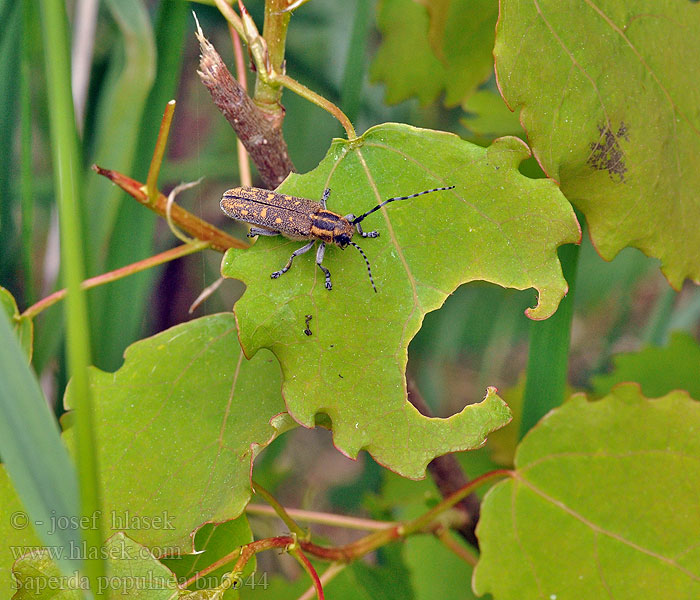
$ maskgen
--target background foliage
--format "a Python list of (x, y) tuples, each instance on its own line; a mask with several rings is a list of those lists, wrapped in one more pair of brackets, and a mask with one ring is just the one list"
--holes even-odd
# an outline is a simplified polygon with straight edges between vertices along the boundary
[[(94, 162), (145, 182), (165, 102), (178, 101), (158, 188), (167, 193), (178, 182), (205, 179), (176, 201), (203, 219), (243, 240), (245, 228), (226, 219), (217, 205), (223, 191), (240, 183), (235, 137), (196, 76), (198, 54), (191, 9), (233, 72), (233, 57), (227, 24), (212, 2), (105, 0), (90, 17), (90, 2), (68, 2), (66, 47), (52, 38), (48, 10), (65, 16), (65, 3), (0, 0), (0, 75), (0, 143), (7, 149), (0, 166), (0, 304), (12, 327), (0, 327), (0, 507), (0, 585), (23, 598), (38, 598), (28, 582), (77, 569), (77, 561), (50, 554), (75, 544), (80, 533), (69, 527), (50, 534), (51, 514), (78, 515), (78, 488), (85, 498), (85, 470), (71, 466), (83, 443), (73, 407), (86, 398), (75, 379), (76, 331), (90, 341), (89, 385), (102, 508), (102, 540), (131, 554), (103, 565), (108, 574), (162, 573), (167, 591), (243, 544), (289, 533), (253, 504), (250, 471), (281, 503), (326, 515), (312, 530), (314, 541), (336, 547), (361, 537), (349, 529), (328, 527), (336, 513), (407, 523), (436, 506), (442, 496), (432, 480), (414, 481), (436, 455), (480, 446), (487, 434), (511, 421), (480, 449), (455, 455), (468, 479), (504, 466), (515, 470), (486, 494), (477, 531), (481, 554), (471, 584), (475, 550), (452, 530), (443, 537), (419, 532), (346, 566), (324, 586), (327, 597), (476, 598), (598, 598), (605, 589), (617, 597), (689, 598), (698, 596), (698, 398), (700, 317), (697, 176), (700, 4), (683, 0), (604, 0), (594, 3), (438, 0), (308, 1), (294, 11), (286, 43), (286, 73), (341, 107), (361, 137), (349, 142), (331, 114), (286, 90), (284, 135), (297, 171), (281, 190), (315, 199), (332, 186), (329, 208), (359, 214), (384, 198), (449, 184), (457, 189), (394, 204), (364, 222), (382, 236), (360, 242), (371, 261), (379, 291), (375, 296), (358, 253), (329, 247), (325, 263), (333, 274), (334, 290), (324, 290), (310, 254), (299, 257), (284, 278), (269, 280), (297, 245), (281, 238), (260, 239), (251, 249), (200, 252), (88, 291), (88, 321), (75, 314), (65, 326), (62, 302), (35, 314), (26, 310), (70, 279), (71, 260), (59, 259), (59, 222), (65, 227), (59, 148), (78, 146), (72, 169), (79, 265), (90, 278), (178, 245), (164, 222), (89, 168)], [(249, 563), (240, 596), (299, 597), (310, 585), (301, 567), (289, 558), (265, 552)], [(404, 373), (412, 379), (434, 417), (421, 416), (406, 400)], [(187, 308), (221, 270), (228, 279), (191, 315)], [(108, 519), (131, 515), (171, 517), (172, 528)], [(196, 597), (215, 597), (226, 568), (219, 568)], [(61, 108), (57, 94), (71, 82), (75, 112)], [(262, 31), (264, 2), (251, 0), (245, 5)], [(57, 60), (73, 41), (72, 77)], [(75, 125), (65, 140), (55, 136), (57, 118)], [(25, 511), (35, 526), (21, 527), (12, 517)], [(42, 544), (50, 550), (23, 556), (25, 549)], [(172, 556), (196, 548), (204, 554)]]

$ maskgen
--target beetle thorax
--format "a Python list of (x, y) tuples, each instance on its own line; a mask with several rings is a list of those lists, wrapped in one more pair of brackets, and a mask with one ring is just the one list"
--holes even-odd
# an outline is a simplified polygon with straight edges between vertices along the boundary
[(312, 236), (324, 242), (334, 244), (344, 248), (349, 244), (354, 232), (354, 227), (349, 221), (339, 214), (323, 209), (322, 209), (311, 215), (311, 232)]

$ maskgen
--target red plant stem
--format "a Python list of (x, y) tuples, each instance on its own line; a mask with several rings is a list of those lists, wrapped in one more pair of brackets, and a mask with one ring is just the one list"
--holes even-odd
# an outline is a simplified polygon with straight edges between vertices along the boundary
[(226, 555), (200, 571), (180, 585), (181, 589), (185, 589), (201, 578), (213, 572), (236, 559), (232, 572), (234, 574), (242, 572), (243, 568), (254, 554), (266, 550), (274, 548), (286, 548), (295, 542), (294, 536), (278, 536), (252, 542), (241, 547)]
[(324, 600), (324, 594), (321, 582), (316, 571), (311, 563), (298, 546), (293, 547), (295, 548), (290, 549), (290, 553), (296, 558), (312, 580), (318, 600)]
[[(90, 289), (123, 278), (127, 276), (184, 256), (188, 255), (208, 247), (208, 242), (195, 242), (197, 243), (184, 244), (138, 262), (120, 268), (85, 280), (81, 284), (82, 289)], [(64, 288), (53, 293), (26, 309), (21, 316), (33, 318), (47, 308), (66, 297), (68, 290)]]
[[(178, 205), (174, 204), (171, 208), (170, 214), (173, 223), (196, 239), (207, 242), (212, 249), (223, 252), (232, 247), (239, 248), (245, 248), (249, 246), (246, 242), (236, 239), (189, 212)], [(162, 193), (158, 193), (155, 204), (149, 204), (144, 184), (118, 172), (93, 165), (93, 170), (111, 180), (139, 202), (163, 217), (166, 215), (167, 198)]]
[(512, 471), (502, 469), (492, 471), (474, 479), (451, 495), (443, 500), (434, 507), (416, 519), (378, 531), (347, 545), (335, 547), (324, 547), (308, 542), (300, 541), (299, 544), (303, 550), (317, 557), (331, 561), (348, 562), (364, 555), (391, 541), (405, 537), (412, 533), (423, 531), (438, 530), (444, 525), (436, 521), (440, 515), (452, 507), (478, 487), (486, 482), (499, 477), (512, 476)]
[[(346, 563), (359, 558), (394, 540), (402, 538), (412, 533), (432, 531), (438, 534), (444, 530), (444, 524), (438, 520), (439, 516), (451, 508), (475, 489), (486, 482), (496, 478), (513, 475), (512, 471), (504, 469), (489, 472), (471, 481), (453, 494), (419, 517), (405, 523), (395, 525), (373, 533), (355, 542), (341, 546), (333, 547), (320, 546), (309, 541), (299, 540), (296, 535), (274, 537), (252, 542), (241, 547), (223, 557), (199, 572), (185, 582), (181, 587), (185, 589), (202, 577), (235, 560), (237, 560), (232, 570), (234, 577), (241, 572), (250, 558), (256, 553), (273, 548), (288, 548), (292, 553), (299, 548), (305, 552), (323, 560)], [(316, 579), (321, 586), (316, 574), (314, 584), (318, 593), (319, 587), (316, 587)], [(298, 560), (307, 560), (305, 556), (301, 559), (295, 555)]]

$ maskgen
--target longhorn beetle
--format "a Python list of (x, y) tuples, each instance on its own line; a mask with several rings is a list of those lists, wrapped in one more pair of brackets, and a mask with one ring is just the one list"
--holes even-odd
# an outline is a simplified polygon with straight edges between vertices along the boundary
[(272, 273), (271, 278), (276, 279), (289, 270), (295, 257), (309, 251), (318, 239), (320, 243), (316, 255), (316, 263), (325, 275), (325, 288), (332, 290), (331, 276), (329, 270), (322, 265), (326, 244), (334, 244), (343, 249), (349, 245), (354, 246), (364, 258), (372, 286), (377, 293), (369, 262), (363, 250), (351, 240), (355, 229), (362, 238), (375, 238), (379, 236), (378, 231), (364, 232), (360, 224), (361, 221), (390, 202), (412, 198), (433, 192), (453, 189), (456, 186), (440, 187), (405, 196), (389, 198), (358, 217), (353, 214), (342, 216), (327, 209), (326, 206), (331, 190), (326, 187), (320, 202), (247, 186), (230, 189), (224, 193), (220, 205), (226, 215), (236, 220), (248, 223), (252, 225), (247, 237), (281, 235), (292, 240), (311, 240), (305, 245), (294, 251), (286, 265), (281, 269)]

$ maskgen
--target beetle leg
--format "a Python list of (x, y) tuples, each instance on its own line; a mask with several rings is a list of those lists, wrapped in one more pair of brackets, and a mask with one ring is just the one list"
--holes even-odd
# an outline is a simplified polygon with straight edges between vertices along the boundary
[(331, 192), (331, 188), (325, 188), (324, 192), (320, 201), (321, 205), (324, 210), (326, 209), (327, 201), (329, 197)]
[(275, 279), (280, 277), (280, 276), (288, 271), (292, 265), (293, 259), (297, 256), (306, 252), (312, 248), (316, 240), (312, 240), (312, 241), (300, 248), (293, 252), (288, 262), (282, 269), (271, 274), (271, 278)]
[(331, 290), (332, 288), (331, 278), (330, 271), (322, 265), (322, 261), (324, 257), (326, 244), (322, 241), (317, 251), (316, 258), (316, 263), (323, 272), (325, 276), (325, 285), (326, 289)]
[[(357, 231), (361, 237), (366, 238), (374, 238), (379, 237), (379, 233), (375, 231), (371, 232), (364, 232), (361, 227), (360, 223), (354, 223)], [(350, 213), (350, 214), (344, 216), (344, 219), (350, 222), (353, 223), (356, 218), (354, 214)]]
[(247, 233), (247, 237), (254, 237), (259, 235), (264, 236), (275, 236), (280, 235), (280, 232), (256, 227), (251, 227), (249, 232)]
[(361, 237), (366, 238), (375, 238), (379, 237), (379, 232), (376, 231), (366, 232), (363, 231), (360, 223), (356, 223), (355, 225), (358, 232)]

